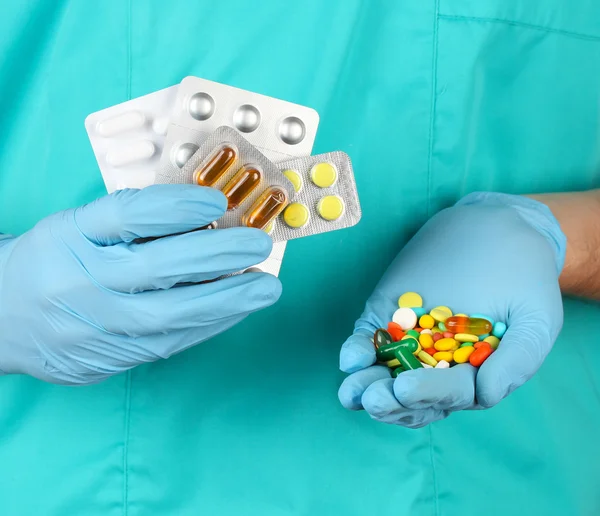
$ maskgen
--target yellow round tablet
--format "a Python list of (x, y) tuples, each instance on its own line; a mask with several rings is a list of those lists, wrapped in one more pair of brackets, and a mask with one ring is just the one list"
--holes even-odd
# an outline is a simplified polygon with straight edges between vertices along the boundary
[(337, 178), (337, 171), (335, 167), (331, 164), (326, 162), (322, 162), (315, 165), (311, 170), (311, 179), (316, 186), (323, 188), (327, 188), (332, 186), (336, 182)]
[(344, 202), (340, 197), (333, 195), (322, 198), (318, 203), (317, 210), (320, 216), (324, 219), (330, 221), (334, 221), (339, 219), (343, 215), (344, 209)]
[(406, 292), (400, 296), (399, 301), (398, 299), (398, 304), (400, 308), (420, 308), (423, 306), (423, 302), (422, 297), (418, 294), (414, 292)]
[(303, 181), (302, 183), (302, 178), (299, 173), (294, 170), (288, 169), (282, 172), (290, 181), (293, 185), (294, 189), (296, 193), (300, 191), (302, 187)]
[(309, 212), (306, 206), (300, 203), (292, 203), (288, 205), (283, 214), (283, 219), (287, 225), (293, 228), (299, 228), (304, 226), (308, 222), (309, 216)]

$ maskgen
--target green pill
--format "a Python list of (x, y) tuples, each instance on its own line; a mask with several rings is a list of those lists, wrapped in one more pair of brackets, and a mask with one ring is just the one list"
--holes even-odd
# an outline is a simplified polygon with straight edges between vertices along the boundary
[(374, 335), (374, 345), (376, 349), (377, 349), (383, 346), (388, 345), (393, 343), (393, 339), (389, 333), (384, 329), (377, 329)]
[(460, 347), (473, 346), (474, 343), (472, 342), (466, 342), (462, 343)]
[(423, 367), (420, 361), (406, 348), (403, 347), (395, 351), (395, 356), (399, 361), (405, 370), (412, 370), (417, 369)]
[(420, 335), (419, 332), (418, 332), (414, 330), (410, 330), (406, 332), (406, 334), (417, 339), (418, 339)]
[(401, 366), (400, 366), (396, 368), (391, 372), (392, 377), (395, 378), (401, 373), (404, 372), (404, 368)]
[(448, 330), (443, 322), (439, 322), (438, 324), (438, 328), (443, 332), (445, 332)]
[(400, 341), (394, 343), (386, 344), (376, 349), (376, 356), (378, 361), (382, 362), (386, 362), (395, 358), (395, 351), (403, 346)]

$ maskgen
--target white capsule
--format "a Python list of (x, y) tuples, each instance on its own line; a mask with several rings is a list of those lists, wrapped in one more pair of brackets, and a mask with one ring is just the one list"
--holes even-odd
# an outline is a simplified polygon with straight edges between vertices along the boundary
[(166, 135), (167, 133), (169, 123), (169, 119), (165, 117), (163, 118), (158, 118), (153, 122), (152, 127), (153, 131), (157, 134), (162, 135)]
[(139, 111), (130, 111), (104, 120), (97, 123), (97, 130), (100, 135), (104, 137), (111, 137), (121, 133), (131, 131), (143, 127), (146, 121), (145, 115)]
[(439, 369), (445, 368), (449, 368), (450, 366), (448, 362), (444, 360), (440, 360), (435, 367), (436, 368), (441, 368)]
[(116, 168), (121, 167), (140, 161), (148, 159), (154, 155), (156, 151), (154, 143), (148, 140), (140, 140), (132, 142), (126, 146), (111, 150), (107, 153), (106, 160), (112, 166)]

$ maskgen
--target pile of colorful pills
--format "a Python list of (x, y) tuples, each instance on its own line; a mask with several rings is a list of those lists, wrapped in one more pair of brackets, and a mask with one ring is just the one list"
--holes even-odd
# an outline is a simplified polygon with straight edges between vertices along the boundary
[(387, 327), (376, 330), (373, 340), (378, 363), (387, 365), (391, 370), (394, 377), (404, 371), (420, 368), (447, 368), (453, 365), (468, 362), (478, 368), (496, 350), (507, 329), (506, 323), (496, 322), (491, 318), (482, 314), (454, 314), (447, 306), (438, 306), (428, 312), (423, 307), (423, 301), (419, 293), (407, 292), (398, 299), (398, 307)]

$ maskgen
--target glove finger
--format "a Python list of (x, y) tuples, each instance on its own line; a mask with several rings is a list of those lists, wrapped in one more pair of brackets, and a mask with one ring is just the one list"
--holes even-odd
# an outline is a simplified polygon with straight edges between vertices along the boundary
[(87, 239), (98, 245), (104, 246), (113, 245), (119, 242), (130, 242), (138, 238), (157, 237), (190, 231), (206, 225), (220, 218), (225, 212), (227, 205), (226, 197), (219, 190), (191, 185), (154, 185), (140, 190), (134, 189), (121, 190), (90, 203), (75, 210), (75, 221), (79, 229)]
[(476, 384), (476, 394), (478, 403), (482, 406), (488, 408), (495, 405), (531, 378), (537, 371), (550, 351), (556, 337), (550, 330), (550, 326), (537, 317), (532, 317), (511, 324), (504, 336), (498, 349), (483, 363), (478, 372)]
[(402, 426), (415, 429), (420, 428), (434, 422), (442, 419), (448, 416), (449, 412), (432, 408), (420, 409), (411, 409), (406, 407), (396, 399), (393, 391), (395, 383), (393, 379), (389, 378), (380, 380), (372, 384), (367, 388), (362, 397), (362, 405), (372, 418), (380, 422)]
[(393, 387), (395, 398), (405, 407), (411, 409), (426, 409), (430, 408), (443, 411), (456, 411), (466, 409), (474, 405), (476, 369), (469, 364), (460, 364), (448, 369), (439, 369), (435, 370), (421, 369), (403, 372), (395, 380)]
[(342, 371), (348, 373), (352, 373), (365, 368), (375, 363), (376, 359), (375, 349), (370, 337), (360, 333), (356, 333), (349, 337), (343, 345), (340, 354), (339, 366)]
[(141, 364), (168, 358), (216, 335), (223, 332), (244, 319), (247, 315), (236, 315), (214, 324), (203, 327), (188, 328), (163, 334), (146, 335), (139, 337), (131, 337), (123, 335), (104, 334), (96, 336), (93, 340), (83, 340), (78, 342), (76, 346), (69, 346), (67, 355), (65, 347), (55, 350), (44, 349), (44, 374), (37, 376), (46, 381), (57, 384), (70, 385), (88, 385), (98, 383), (113, 375), (126, 371)]
[(249, 273), (230, 277), (206, 284), (176, 287), (166, 290), (149, 291), (118, 296), (112, 295), (108, 305), (102, 311), (102, 326), (111, 333), (124, 334), (135, 337), (191, 328), (208, 326), (238, 315), (247, 314), (268, 307), (277, 301), (281, 293), (281, 283), (276, 277), (263, 273)]
[(272, 247), (272, 240), (265, 232), (255, 229), (241, 228), (195, 232), (164, 238), (141, 244), (122, 244), (101, 249), (99, 255), (97, 248), (89, 251), (94, 254), (84, 260), (89, 273), (102, 285), (113, 290), (132, 293), (148, 290), (168, 289), (179, 283), (198, 283), (229, 274), (262, 262), (268, 257)]
[(360, 410), (363, 408), (361, 400), (363, 394), (368, 387), (374, 382), (386, 378), (390, 378), (390, 372), (388, 368), (384, 366), (374, 366), (359, 371), (345, 378), (338, 392), (338, 397), (342, 406), (350, 410)]

